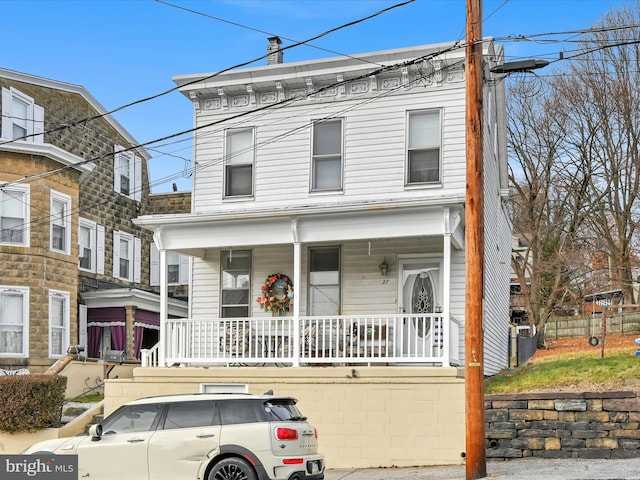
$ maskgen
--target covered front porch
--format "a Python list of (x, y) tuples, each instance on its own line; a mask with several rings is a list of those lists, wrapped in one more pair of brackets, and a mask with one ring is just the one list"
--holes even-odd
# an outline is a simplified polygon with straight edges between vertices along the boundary
[[(229, 213), (139, 217), (136, 222), (154, 230), (155, 241), (160, 253), (160, 297), (167, 299), (167, 254), (172, 251), (192, 256), (189, 310), (188, 318), (170, 318), (161, 311), (159, 344), (140, 353), (143, 366), (271, 366), (294, 367), (320, 365), (416, 365), (446, 367), (462, 364), (464, 325), (464, 285), (463, 212), (460, 205), (426, 205), (419, 202), (399, 202), (380, 205), (360, 205), (246, 214)], [(274, 294), (279, 298), (289, 295), (286, 307), (276, 311), (255, 300), (264, 294), (264, 278), (270, 279), (275, 271), (285, 276), (292, 288)]]

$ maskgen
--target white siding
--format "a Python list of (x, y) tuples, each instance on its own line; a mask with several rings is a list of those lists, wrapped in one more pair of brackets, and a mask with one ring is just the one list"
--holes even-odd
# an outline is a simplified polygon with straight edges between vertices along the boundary
[[(450, 190), (458, 196), (465, 185), (464, 117), (465, 113), (464, 82), (447, 84), (443, 87), (422, 87), (405, 90), (367, 102), (370, 96), (337, 102), (307, 101), (264, 113), (259, 119), (235, 120), (216, 125), (199, 134), (196, 148), (197, 168), (194, 185), (195, 211), (202, 212), (237, 210), (242, 203), (244, 208), (278, 208), (286, 201), (287, 206), (335, 203), (387, 198), (443, 197), (443, 187), (438, 185), (424, 188), (404, 188), (406, 152), (405, 138), (407, 111), (426, 109), (439, 109), (442, 113), (442, 152), (444, 168), (444, 194)], [(344, 193), (337, 195), (309, 193), (310, 175), (311, 122), (333, 115), (344, 119)], [(224, 139), (224, 128), (239, 125), (256, 127), (255, 198), (222, 200)], [(221, 120), (223, 111), (205, 111), (196, 117), (198, 126)]]

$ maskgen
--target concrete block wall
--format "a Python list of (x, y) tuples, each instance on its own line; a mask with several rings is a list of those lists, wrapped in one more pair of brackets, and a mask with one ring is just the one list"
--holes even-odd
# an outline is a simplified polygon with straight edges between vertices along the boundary
[(635, 392), (622, 391), (618, 392), (554, 393), (529, 393), (485, 396), (485, 410), (487, 458), (498, 459), (508, 459), (528, 457), (557, 458), (603, 458), (607, 459), (630, 458), (640, 458), (640, 399)]

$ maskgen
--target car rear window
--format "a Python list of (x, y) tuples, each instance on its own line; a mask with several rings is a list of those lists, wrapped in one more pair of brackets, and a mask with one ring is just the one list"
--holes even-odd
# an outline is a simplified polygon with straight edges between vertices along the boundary
[(221, 424), (224, 425), (250, 423), (264, 421), (260, 414), (258, 405), (255, 401), (235, 400), (233, 401), (229, 400), (218, 402), (220, 413)]
[(264, 403), (264, 409), (270, 421), (277, 421), (302, 420), (307, 419), (302, 416), (293, 399), (279, 399), (273, 400)]
[(197, 402), (180, 402), (168, 404), (167, 412), (164, 423), (164, 429), (188, 428), (209, 426), (218, 424), (215, 408), (217, 403), (209, 401), (199, 401)]

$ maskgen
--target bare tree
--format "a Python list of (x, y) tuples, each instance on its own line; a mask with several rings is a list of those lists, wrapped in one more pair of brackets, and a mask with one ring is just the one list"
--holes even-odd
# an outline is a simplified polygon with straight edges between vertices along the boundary
[(508, 118), (508, 143), (510, 155), (510, 173), (513, 229), (526, 246), (513, 258), (512, 267), (518, 280), (530, 324), (536, 327), (539, 333), (539, 346), (544, 345), (544, 326), (549, 315), (560, 305), (567, 304), (570, 298), (574, 302), (575, 283), (581, 280), (580, 262), (576, 258), (578, 253), (576, 235), (585, 219), (584, 198), (586, 194), (586, 172), (582, 170), (583, 164), (572, 162), (563, 147), (566, 134), (554, 91), (543, 82), (519, 82), (511, 85)]
[[(569, 66), (548, 79), (517, 81), (511, 85), (508, 109), (508, 141), (510, 157), (510, 178), (512, 193), (512, 216), (515, 233), (525, 241), (526, 248), (520, 252), (521, 259), (514, 258), (513, 268), (520, 284), (530, 322), (543, 332), (546, 320), (553, 310), (582, 295), (607, 286), (623, 290), (627, 304), (634, 301), (634, 270), (637, 266), (636, 244), (639, 214), (640, 172), (640, 2), (633, 6), (610, 11), (581, 42), (578, 50), (565, 54)], [(600, 275), (596, 270), (605, 264), (606, 275)]]
[(629, 7), (610, 11), (598, 25), (599, 29), (585, 38), (578, 53), (571, 62), (567, 75), (559, 77), (553, 81), (553, 89), (563, 95), (567, 136), (566, 145), (575, 157), (588, 164), (592, 174), (589, 180), (589, 204), (588, 231), (593, 232), (590, 242), (594, 251), (600, 251), (608, 255), (610, 288), (622, 289), (626, 303), (635, 303), (633, 272), (636, 263), (634, 249), (637, 234), (638, 216), (638, 196), (640, 192), (640, 43), (640, 12), (637, 3), (635, 8)]

